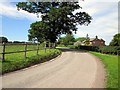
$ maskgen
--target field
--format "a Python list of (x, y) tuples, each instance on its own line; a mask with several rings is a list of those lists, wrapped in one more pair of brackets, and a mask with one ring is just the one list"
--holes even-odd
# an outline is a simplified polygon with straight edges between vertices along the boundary
[[(57, 56), (62, 52), (56, 49), (47, 49), (45, 53), (45, 51), (43, 46), (41, 44), (39, 47), (40, 49), (38, 53), (38, 54), (37, 56), (37, 51), (35, 51), (27, 52), (27, 57), (25, 60), (24, 53), (25, 52), (20, 53), (6, 54), (5, 56), (5, 60), (4, 62), (0, 62), (1, 68), (0, 68), (3, 74), (6, 73), (20, 69), (30, 66), (35, 64), (44, 62), (53, 58)], [(24, 50), (24, 45), (9, 45), (7, 46), (6, 47), (6, 52), (12, 52), (17, 51)], [(36, 49), (36, 45), (28, 45), (27, 47), (27, 51), (28, 50)]]
[(91, 51), (89, 52), (101, 59), (102, 62), (104, 63), (106, 71), (107, 71), (107, 78), (106, 87), (109, 88), (118, 88), (118, 56), (114, 55), (100, 54), (102, 53), (92, 52)]

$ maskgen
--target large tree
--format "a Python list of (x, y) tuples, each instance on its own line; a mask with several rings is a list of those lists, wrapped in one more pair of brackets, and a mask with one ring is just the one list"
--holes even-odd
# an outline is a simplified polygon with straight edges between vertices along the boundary
[(120, 46), (120, 33), (119, 33), (115, 35), (114, 36), (111, 42), (110, 41), (110, 46)]
[(58, 41), (59, 44), (62, 44), (66, 46), (69, 45), (73, 45), (73, 44), (75, 41), (75, 39), (73, 35), (72, 34), (68, 34), (64, 37), (61, 37)]
[[(49, 39), (51, 43), (52, 42), (55, 42), (59, 35), (63, 34), (72, 33), (73, 31), (76, 32), (77, 30), (76, 24), (77, 25), (88, 25), (91, 21), (92, 18), (85, 12), (77, 12), (75, 13), (74, 11), (81, 8), (78, 3), (79, 2), (20, 2), (16, 5), (19, 11), (21, 9), (27, 11), (30, 13), (34, 13), (38, 15), (39, 17), (39, 13), (41, 13), (42, 23), (43, 23), (48, 27), (50, 28), (45, 31), (46, 32), (47, 32), (45, 36), (48, 35), (47, 39)], [(33, 32), (34, 34), (35, 29), (30, 29), (29, 32)], [(41, 25), (39, 28), (41, 30), (44, 26)], [(29, 33), (29, 37), (33, 37), (31, 33)], [(38, 37), (36, 37), (39, 41), (39, 34)], [(41, 21), (40, 22), (41, 24)]]
[(78, 42), (76, 41), (82, 42), (87, 39), (84, 37), (78, 37), (80, 38), (76, 38), (75, 41)]
[(40, 42), (42, 42), (47, 39), (46, 32), (47, 34), (47, 30), (49, 30), (48, 24), (47, 26), (44, 22), (40, 21), (41, 22), (36, 22), (31, 24), (30, 27), (28, 37), (30, 41), (36, 41), (36, 40)]
[(67, 34), (63, 40), (64, 45), (73, 45), (73, 44), (75, 41), (75, 39), (73, 35), (71, 34)]
[(9, 40), (5, 37), (0, 37), (0, 43), (4, 43), (2, 42), (7, 43), (8, 41)]

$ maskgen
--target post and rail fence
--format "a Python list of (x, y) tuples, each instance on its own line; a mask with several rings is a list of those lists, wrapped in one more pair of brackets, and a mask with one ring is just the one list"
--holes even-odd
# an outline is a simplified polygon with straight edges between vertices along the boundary
[[(43, 50), (44, 49), (46, 53), (46, 44), (45, 47), (42, 49), (39, 48), (40, 43), (34, 44), (22, 43), (24, 44), (8, 44), (9, 45), (24, 45), (24, 49), (23, 47), (24, 50), (15, 51), (7, 52), (6, 51), (6, 46), (8, 45), (6, 43), (2, 43), (0, 46), (1, 46), (1, 53), (0, 51), (1, 56), (0, 59), (3, 61), (5, 61), (5, 55), (7, 54), (20, 53), (24, 52), (24, 57), (26, 60), (27, 54), (27, 52), (34, 51), (36, 51), (37, 56), (39, 51), (39, 50)], [(36, 48), (34, 49), (27, 50), (29, 49), (27, 49), (28, 45), (36, 45)]]

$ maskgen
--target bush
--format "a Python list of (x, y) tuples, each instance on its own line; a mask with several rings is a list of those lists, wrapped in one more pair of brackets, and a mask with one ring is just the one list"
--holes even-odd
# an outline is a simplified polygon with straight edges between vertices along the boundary
[(87, 50), (99, 52), (99, 47), (97, 46), (78, 46), (78, 49)]
[(119, 50), (120, 52), (120, 46), (78, 46), (78, 49), (86, 50), (100, 52), (106, 54), (112, 54), (117, 55), (118, 53)]
[(104, 47), (99, 47), (99, 51), (102, 53), (109, 54), (113, 54), (117, 55), (118, 51), (119, 49), (120, 51), (120, 47), (118, 46), (102, 46)]

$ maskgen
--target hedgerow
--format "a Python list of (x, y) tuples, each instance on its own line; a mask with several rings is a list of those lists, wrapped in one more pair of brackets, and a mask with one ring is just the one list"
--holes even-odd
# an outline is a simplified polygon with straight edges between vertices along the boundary
[(75, 48), (79, 49), (86, 50), (100, 52), (106, 54), (111, 54), (115, 55), (120, 54), (120, 46), (79, 46)]

